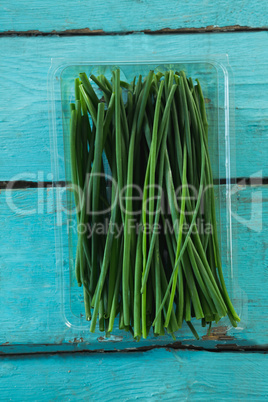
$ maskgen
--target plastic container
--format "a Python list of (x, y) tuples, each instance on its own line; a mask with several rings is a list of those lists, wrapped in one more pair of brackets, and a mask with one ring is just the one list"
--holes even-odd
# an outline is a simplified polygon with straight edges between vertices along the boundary
[[(104, 341), (114, 348), (113, 343), (123, 341), (125, 347), (140, 346), (147, 344), (165, 344), (173, 341), (170, 335), (162, 336), (157, 338), (150, 334), (146, 340), (141, 339), (138, 345), (130, 334), (120, 330), (117, 323), (112, 336), (108, 338), (96, 328), (96, 334), (89, 333), (90, 323), (85, 320), (82, 289), (76, 283), (74, 272), (74, 261), (77, 239), (76, 230), (70, 230), (70, 217), (66, 212), (66, 208), (70, 209), (74, 206), (72, 194), (68, 185), (71, 179), (70, 166), (70, 143), (69, 139), (70, 103), (74, 101), (74, 80), (80, 72), (97, 75), (103, 74), (110, 80), (113, 69), (120, 68), (122, 78), (129, 82), (138, 74), (147, 75), (150, 70), (165, 72), (170, 69), (177, 71), (184, 70), (188, 76), (199, 79), (204, 94), (209, 125), (209, 150), (215, 187), (217, 224), (224, 276), (229, 294), (237, 313), (241, 314), (243, 306), (243, 301), (238, 279), (239, 275), (238, 268), (235, 262), (236, 248), (232, 222), (232, 212), (235, 208), (234, 201), (231, 196), (231, 177), (235, 178), (235, 163), (234, 142), (231, 142), (230, 129), (234, 134), (233, 108), (232, 89), (232, 79), (227, 56), (214, 56), (208, 59), (200, 57), (187, 57), (176, 60), (166, 60), (160, 63), (154, 61), (139, 63), (105, 62), (53, 60), (49, 76), (49, 90), (51, 101), (51, 146), (52, 164), (55, 187), (60, 180), (66, 181), (66, 189), (58, 188), (57, 207), (57, 221), (55, 225), (55, 234), (57, 262), (62, 292), (62, 316), (66, 324), (79, 334), (83, 333), (84, 341), (91, 342)], [(192, 335), (184, 323), (182, 329), (176, 333), (176, 340), (194, 339)], [(199, 322), (193, 321), (200, 336), (207, 334)], [(228, 318), (223, 318), (218, 325), (225, 325), (232, 328)]]

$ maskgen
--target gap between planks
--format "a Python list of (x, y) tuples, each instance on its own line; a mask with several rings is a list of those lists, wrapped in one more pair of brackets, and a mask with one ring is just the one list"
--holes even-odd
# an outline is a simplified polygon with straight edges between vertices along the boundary
[(25, 37), (38, 36), (99, 36), (128, 35), (141, 33), (149, 35), (181, 34), (193, 34), (208, 33), (249, 32), (255, 32), (268, 31), (268, 27), (254, 27), (235, 25), (219, 27), (219, 26), (210, 25), (210, 26), (195, 28), (179, 28), (175, 29), (167, 28), (159, 29), (161, 30), (152, 31), (148, 29), (136, 31), (122, 31), (106, 32), (101, 29), (91, 30), (89, 28), (73, 29), (68, 29), (63, 31), (59, 31), (53, 30), (49, 32), (43, 32), (38, 30), (18, 31), (8, 30), (10, 31), (0, 32), (0, 36), (4, 37), (13, 36), (21, 36)]
[[(32, 188), (40, 188), (61, 187), (65, 187), (71, 184), (70, 182), (60, 181), (55, 182), (49, 181), (40, 182), (30, 181), (24, 181), (0, 181), (0, 190), (8, 190), (12, 189), (14, 190)], [(268, 184), (268, 177), (260, 178), (256, 177), (250, 178), (242, 178), (240, 177), (236, 178), (232, 178), (228, 181), (226, 178), (215, 179), (213, 184), (217, 185), (236, 184), (246, 186), (260, 186)]]
[(19, 352), (14, 350), (9, 352), (7, 347), (7, 351), (3, 352), (3, 348), (0, 354), (0, 360), (2, 357), (19, 356), (49, 355), (60, 355), (89, 354), (87, 355), (96, 354), (111, 354), (118, 353), (120, 354), (145, 352), (157, 349), (173, 350), (175, 351), (179, 350), (200, 351), (215, 353), (224, 353), (228, 352), (237, 353), (257, 353), (268, 354), (268, 346), (260, 346), (256, 345), (252, 346), (243, 346), (236, 344), (227, 344), (225, 345), (219, 344), (214, 348), (207, 348), (198, 346), (190, 345), (183, 345), (179, 342), (174, 342), (176, 343), (163, 345), (146, 346), (133, 348), (105, 350), (103, 349), (87, 350), (89, 349), (69, 350), (49, 350), (45, 351), (41, 349), (45, 347), (46, 349), (47, 345), (39, 345), (40, 350), (36, 350), (24, 352)]

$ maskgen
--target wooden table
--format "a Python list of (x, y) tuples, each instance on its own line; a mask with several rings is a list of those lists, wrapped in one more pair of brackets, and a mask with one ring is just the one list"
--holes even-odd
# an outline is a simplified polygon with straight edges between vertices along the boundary
[[(108, 1), (81, 0), (80, 2), (51, 0), (40, 2), (33, 0), (22, 3), (11, 0), (1, 7), (0, 22), (0, 92), (1, 96), (0, 117), (1, 141), (0, 176), (1, 229), (0, 294), (0, 349), (1, 353), (0, 378), (0, 400), (153, 400), (265, 400), (268, 396), (267, 376), (268, 312), (267, 286), (268, 282), (267, 239), (268, 205), (268, 95), (268, 3), (261, 1), (224, 0), (191, 2), (134, 0)], [(51, 176), (47, 81), (51, 58), (61, 57), (72, 60), (87, 55), (89, 60), (92, 55), (97, 59), (137, 60), (142, 59), (220, 54), (228, 54), (234, 80), (235, 128), (232, 132), (232, 144), (236, 143), (236, 176), (234, 180), (234, 195), (237, 205), (237, 216), (233, 219), (237, 245), (235, 255), (240, 274), (239, 283), (243, 304), (241, 325), (235, 330), (222, 325), (197, 342), (184, 327), (179, 342), (152, 349), (146, 342), (138, 345), (141, 349), (135, 349), (133, 344), (117, 343), (112, 346), (89, 334), (87, 330), (80, 330), (66, 326), (62, 318), (59, 273), (57, 266), (54, 242), (55, 188), (51, 188)], [(63, 245), (64, 258), (69, 257), (67, 240)], [(60, 166), (60, 178), (65, 179), (63, 162)], [(221, 184), (220, 196), (224, 197), (226, 184)], [(8, 181), (12, 181), (12, 189), (7, 188)]]

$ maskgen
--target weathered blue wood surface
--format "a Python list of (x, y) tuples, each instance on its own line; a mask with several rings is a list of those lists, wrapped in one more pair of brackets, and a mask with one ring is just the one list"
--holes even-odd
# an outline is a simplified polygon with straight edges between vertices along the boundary
[[(148, 345), (156, 343), (165, 344), (172, 341), (171, 339), (162, 341), (142, 341), (138, 343), (129, 342), (125, 339), (119, 342), (103, 342), (100, 337), (102, 333), (90, 334), (87, 323), (83, 320), (81, 328), (67, 327), (62, 312), (61, 290), (62, 286), (59, 269), (56, 263), (54, 232), (55, 207), (53, 203), (55, 189), (28, 189), (22, 190), (2, 191), (0, 195), (0, 206), (1, 232), (9, 235), (2, 235), (1, 246), (1, 267), (0, 302), (1, 308), (0, 345), (3, 353), (49, 350), (118, 349)], [(237, 186), (234, 196), (237, 200), (237, 216), (232, 219), (237, 238), (233, 252), (236, 257), (234, 268), (235, 275), (238, 279), (237, 288), (234, 294), (234, 302), (241, 317), (241, 323), (237, 329), (227, 328), (228, 321), (221, 323), (211, 336), (196, 342), (185, 326), (178, 335), (178, 339), (185, 345), (196, 345), (206, 348), (215, 348), (226, 344), (249, 345), (268, 345), (267, 318), (268, 307), (267, 290), (268, 283), (267, 270), (268, 262), (267, 249), (268, 187)], [(64, 272), (69, 275), (67, 232), (63, 237), (63, 246)], [(37, 213), (26, 215), (21, 211), (13, 212), (10, 208), (12, 202), (19, 209), (30, 210), (35, 208)], [(69, 289), (64, 301), (67, 311), (70, 311)], [(197, 326), (200, 336), (207, 335), (198, 322)], [(225, 197), (225, 187), (221, 186), (220, 198)], [(66, 226), (66, 218), (63, 214), (64, 234)], [(74, 317), (70, 313), (68, 317), (73, 324)], [(223, 253), (226, 253), (226, 243), (223, 243)], [(221, 213), (223, 222), (225, 213), (222, 209)]]
[(154, 350), (140, 353), (85, 354), (73, 355), (13, 357), (2, 359), (0, 366), (0, 391), (2, 400), (21, 401), (37, 400), (42, 401), (133, 401), (139, 400), (146, 401), (266, 401), (268, 396), (268, 362), (267, 355), (259, 353), (218, 353), (191, 351)]
[[(234, 77), (235, 89), (235, 128), (232, 132), (232, 141), (236, 136), (237, 176), (248, 177), (254, 174), (268, 176), (268, 150), (267, 146), (268, 120), (268, 81), (267, 77), (268, 61), (267, 43), (268, 39), (268, 32), (258, 32), (254, 33), (241, 33), (149, 36), (142, 34), (138, 35), (95, 37), (63, 37), (0, 38), (1, 59), (0, 72), (0, 94), (3, 101), (0, 106), (1, 142), (0, 180), (7, 180), (20, 173), (25, 173), (20, 179), (39, 181), (52, 179), (47, 175), (51, 172), (47, 91), (47, 77), (51, 58), (63, 57), (75, 61), (88, 56), (88, 60), (146, 60), (151, 59), (160, 60), (164, 58), (173, 59), (197, 55), (228, 54)], [(60, 178), (64, 179), (63, 160), (60, 164)], [(43, 176), (37, 176), (38, 171), (43, 171)], [(62, 144), (61, 136), (58, 143)]]
[(18, 31), (37, 30), (45, 32), (71, 30), (75, 29), (102, 30), (106, 32), (138, 31), (145, 30), (155, 31), (165, 28), (175, 29), (182, 28), (223, 27), (229, 26), (268, 27), (267, 11), (268, 13), (267, 3), (260, 0), (239, 0), (235, 1), (227, 0), (208, 1), (204, 0), (187, 1), (181, 2), (174, 0), (165, 1), (161, 0), (123, 0), (119, 1), (107, 0), (83, 0), (76, 2), (69, 0), (64, 2), (48, 0), (42, 2), (31, 0), (18, 4), (17, 0), (10, 0), (1, 10), (0, 31), (6, 31), (13, 30)]
[[(143, 35), (96, 37), (76, 37), (0, 38), (1, 61), (0, 66), (0, 129), (1, 137), (0, 180), (8, 180), (21, 173), (29, 173), (20, 178), (35, 181), (51, 180), (46, 79), (51, 57), (79, 58), (81, 54), (100, 59), (108, 58), (126, 60), (145, 58), (177, 57), (187, 55), (228, 53), (234, 76), (236, 133), (237, 176), (268, 176), (268, 158), (267, 137), (268, 127), (267, 32), (232, 33), (167, 36), (160, 37)], [(169, 351), (163, 349), (145, 352), (16, 357), (3, 357), (0, 366), (0, 399), (17, 401), (40, 400), (198, 400), (266, 400), (268, 396), (267, 381), (267, 355), (259, 353), (217, 353), (186, 351)], [(56, 263), (53, 228), (55, 211), (53, 200), (55, 190), (14, 190), (12, 197), (6, 190), (0, 193), (1, 238), (0, 255), (0, 343), (2, 353), (58, 351), (109, 348), (106, 344), (90, 337), (88, 332), (67, 328), (61, 317), (59, 275)], [(224, 29), (268, 28), (268, 2), (241, 0), (235, 2), (228, 0), (183, 2), (154, 0), (90, 1), (71, 2), (47, 1), (43, 2), (31, 0), (22, 3), (12, 0), (0, 6), (0, 32), (34, 30), (40, 32), (62, 31), (87, 33), (91, 31), (118, 32), (169, 29), (185, 29), (191, 32)], [(240, 329), (228, 330), (224, 325), (213, 332), (211, 337), (196, 343), (186, 330), (182, 331), (183, 345), (195, 345), (212, 348), (232, 344), (264, 347), (268, 343), (267, 254), (267, 187), (240, 187), (235, 195), (238, 201), (238, 221), (233, 220), (237, 234), (237, 247), (234, 251), (237, 258), (241, 296), (245, 300)], [(6, 204), (13, 199), (20, 208), (39, 208), (39, 213), (32, 215), (14, 214)], [(113, 348), (122, 348), (126, 345), (122, 342)], [(62, 247), (67, 257), (67, 242)], [(64, 178), (63, 163), (59, 174)]]

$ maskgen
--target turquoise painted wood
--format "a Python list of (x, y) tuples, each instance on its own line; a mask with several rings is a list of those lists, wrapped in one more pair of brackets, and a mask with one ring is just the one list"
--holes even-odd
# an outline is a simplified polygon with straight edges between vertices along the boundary
[(181, 2), (173, 0), (167, 2), (160, 0), (124, 0), (117, 2), (110, 0), (95, 0), (75, 2), (68, 0), (64, 2), (48, 0), (42, 2), (32, 0), (18, 4), (17, 0), (11, 0), (7, 5), (2, 7), (0, 26), (1, 31), (13, 30), (18, 31), (37, 30), (47, 32), (88, 28), (90, 30), (102, 30), (106, 32), (117, 32), (149, 30), (153, 31), (165, 28), (175, 29), (186, 28), (221, 27), (231, 26), (268, 27), (267, 13), (267, 3), (260, 0), (251, 1), (247, 0), (219, 0), (215, 1), (199, 0)]
[(0, 391), (2, 400), (21, 401), (37, 400), (42, 401), (126, 401), (216, 401), (262, 401), (267, 400), (268, 394), (268, 362), (267, 355), (260, 353), (218, 353), (191, 351), (173, 351), (164, 349), (137, 353), (88, 354), (70, 355), (13, 357), (1, 359), (0, 370)]
[[(237, 176), (268, 176), (268, 161), (267, 137), (268, 127), (267, 32), (233, 33), (163, 36), (137, 35), (124, 36), (0, 38), (1, 61), (0, 66), (0, 129), (1, 137), (0, 180), (14, 179), (14, 175), (23, 174), (20, 178), (33, 181), (51, 180), (46, 79), (51, 57), (79, 58), (79, 54), (101, 59), (107, 58), (125, 60), (147, 58), (179, 57), (185, 55), (228, 53), (235, 83), (235, 110), (236, 128), (231, 140), (236, 139), (237, 163)], [(0, 387), (1, 399), (18, 401), (41, 400), (124, 400), (198, 400), (235, 400), (262, 401), (267, 399), (267, 356), (262, 353), (226, 353), (166, 350), (162, 349), (145, 352), (41, 355), (0, 357)], [(111, 348), (98, 335), (90, 337), (88, 331), (66, 327), (61, 312), (61, 290), (54, 245), (55, 190), (29, 189), (0, 192), (1, 241), (0, 252), (0, 353), (77, 351)], [(178, 2), (154, 0), (91, 1), (69, 2), (50, 1), (40, 2), (30, 0), (21, 4), (12, 0), (1, 7), (0, 32), (35, 30), (41, 32), (84, 30), (80, 33), (99, 30), (107, 33), (166, 29), (228, 29), (246, 27), (268, 29), (267, 2), (245, 0), (208, 2), (207, 0)], [(233, 197), (237, 199), (237, 218), (234, 222), (237, 264), (240, 273), (239, 278), (240, 297), (245, 301), (241, 310), (241, 326), (236, 330), (228, 329), (224, 324), (214, 330), (210, 336), (196, 342), (184, 327), (179, 340), (183, 346), (201, 346), (213, 349), (234, 345), (267, 347), (267, 306), (267, 234), (268, 186), (247, 187), (237, 186)], [(38, 209), (33, 215), (15, 214), (8, 205), (13, 200), (19, 208)], [(63, 243), (63, 253), (68, 271), (68, 247), (66, 237)], [(123, 341), (113, 344), (112, 349), (121, 349), (131, 345)], [(63, 163), (60, 163), (60, 177), (64, 178)], [(219, 196), (223, 197), (225, 189), (223, 185)]]
[[(268, 32), (257, 32), (253, 33), (241, 33), (151, 36), (142, 34), (138, 35), (87, 37), (63, 37), (0, 38), (1, 59), (0, 72), (0, 94), (3, 101), (0, 106), (1, 134), (0, 180), (14, 179), (15, 175), (21, 174), (20, 179), (36, 181), (51, 180), (47, 82), (47, 77), (51, 59), (62, 57), (75, 61), (88, 56), (88, 60), (146, 60), (151, 59), (160, 60), (165, 58), (174, 59), (185, 56), (223, 54), (228, 53), (235, 84), (235, 129), (230, 133), (237, 150), (237, 173), (238, 177), (261, 176), (268, 176), (268, 149), (266, 145), (268, 129), (268, 101), (267, 97), (268, 87), (267, 71), (268, 65), (268, 57), (267, 48)], [(60, 166), (60, 178), (64, 179), (64, 165), (62, 160)], [(58, 140), (62, 151), (62, 136)]]
[[(172, 342), (171, 338), (161, 341), (142, 341), (138, 344), (124, 339), (114, 342), (104, 342), (102, 333), (90, 334), (87, 323), (82, 320), (82, 328), (67, 327), (62, 312), (61, 290), (62, 286), (58, 264), (56, 264), (54, 230), (55, 206), (54, 201), (55, 189), (28, 189), (24, 190), (1, 191), (0, 197), (1, 241), (1, 254), (0, 269), (1, 273), (0, 294), (1, 315), (0, 320), (0, 344), (2, 353), (41, 351), (116, 349), (138, 347), (157, 343), (164, 344)], [(199, 334), (205, 338), (196, 342), (184, 325), (177, 339), (185, 345), (194, 345), (206, 348), (217, 348), (228, 344), (264, 346), (268, 344), (268, 309), (267, 288), (268, 284), (267, 269), (268, 264), (267, 245), (268, 201), (268, 186), (257, 187), (237, 186), (234, 189), (233, 201), (237, 200), (236, 216), (233, 217), (234, 241), (234, 248), (233, 252), (236, 257), (234, 271), (239, 280), (234, 295), (234, 302), (241, 317), (241, 323), (237, 329), (230, 328), (227, 321), (223, 321), (212, 333), (211, 337), (206, 337), (206, 332), (197, 324)], [(66, 232), (63, 238), (64, 273), (68, 274), (69, 267), (68, 258), (68, 240)], [(64, 303), (66, 311), (70, 310), (69, 292)], [(220, 196), (222, 200), (225, 195), (225, 186), (221, 186)], [(63, 214), (63, 222), (64, 234), (66, 227), (66, 218)], [(68, 314), (71, 324), (75, 322), (72, 314)], [(222, 210), (221, 217), (224, 223), (226, 213)], [(36, 210), (32, 215), (21, 210), (27, 211)], [(226, 243), (221, 251), (226, 254)], [(16, 206), (17, 212), (10, 210)], [(229, 275), (225, 268), (225, 276)]]

